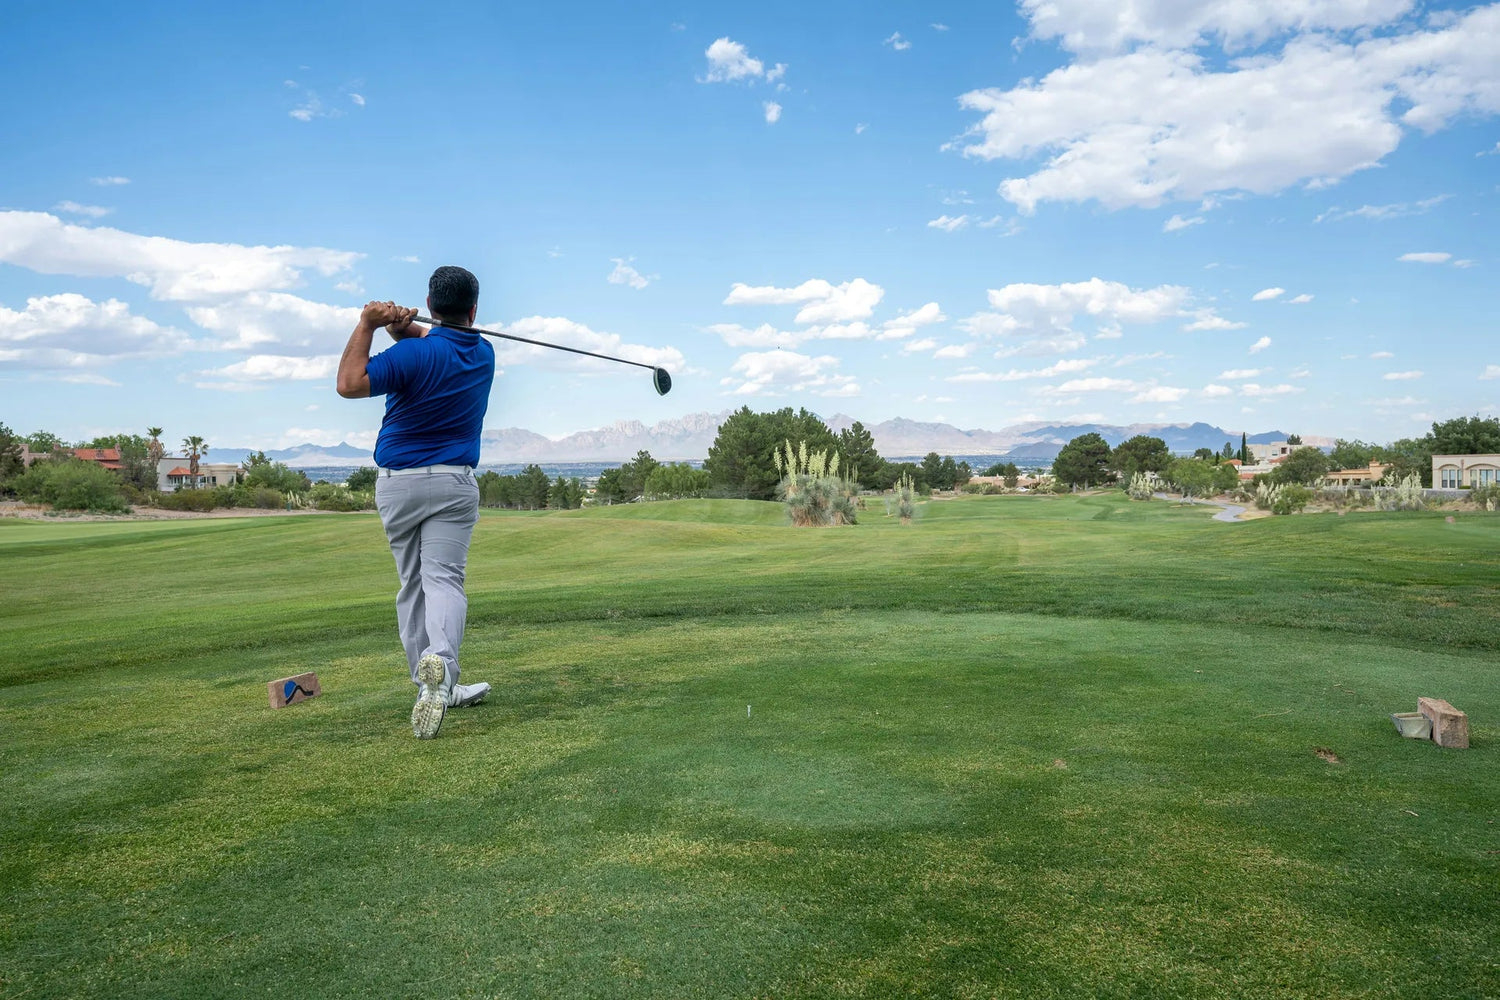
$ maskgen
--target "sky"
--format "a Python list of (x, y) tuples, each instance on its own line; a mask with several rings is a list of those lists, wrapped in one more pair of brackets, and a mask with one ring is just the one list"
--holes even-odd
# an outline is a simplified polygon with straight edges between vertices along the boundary
[(485, 427), (521, 427), (554, 437), (624, 421), (654, 423), (700, 412), (798, 407), (874, 423), (897, 417), (991, 430), (1021, 422), (1206, 423), (1378, 441), (1421, 435), (1435, 419), (1498, 412), (1500, 361), (1495, 302), (1500, 264), (1500, 5), (1384, 0), (1022, 0), (1018, 3), (255, 3), (6, 2), (0, 9), (8, 66), (0, 86), (0, 423), (75, 439), (162, 426), (169, 442), (193, 434), (226, 448), (374, 443), (383, 405), (337, 397), (333, 370), (362, 304), (373, 298), (422, 307), (433, 267), (459, 263), (480, 277), (480, 325), (668, 367), (675, 388), (658, 398), (644, 370), (504, 343)]

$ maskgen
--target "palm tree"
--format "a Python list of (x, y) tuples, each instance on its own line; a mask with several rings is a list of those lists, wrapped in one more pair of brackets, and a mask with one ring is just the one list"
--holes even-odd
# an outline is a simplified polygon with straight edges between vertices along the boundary
[(149, 427), (148, 429), (151, 439), (148, 445), (148, 455), (153, 464), (159, 462), (164, 454), (164, 449), (159, 439), (160, 434), (164, 431), (159, 427)]
[(209, 448), (204, 442), (204, 438), (195, 435), (185, 438), (182, 443), (184, 450), (189, 453), (190, 463), (189, 470), (197, 485), (200, 457), (208, 452)]

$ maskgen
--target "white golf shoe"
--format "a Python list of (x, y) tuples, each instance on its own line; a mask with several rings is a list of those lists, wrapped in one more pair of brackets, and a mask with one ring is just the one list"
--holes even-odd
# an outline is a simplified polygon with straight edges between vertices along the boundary
[(431, 739), (437, 735), (452, 695), (452, 687), (448, 681), (446, 668), (442, 659), (438, 655), (430, 654), (419, 660), (417, 672), (419, 692), (411, 717), (414, 735), (419, 739)]
[(472, 706), (484, 700), (490, 692), (492, 686), (485, 681), (473, 684), (454, 684), (448, 697), (447, 706), (454, 708)]

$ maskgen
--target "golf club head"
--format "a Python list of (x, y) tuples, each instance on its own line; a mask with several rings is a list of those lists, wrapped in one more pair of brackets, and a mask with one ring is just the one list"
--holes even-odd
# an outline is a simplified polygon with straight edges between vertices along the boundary
[(670, 391), (672, 384), (671, 375), (663, 368), (657, 367), (653, 369), (653, 384), (658, 395), (665, 396)]

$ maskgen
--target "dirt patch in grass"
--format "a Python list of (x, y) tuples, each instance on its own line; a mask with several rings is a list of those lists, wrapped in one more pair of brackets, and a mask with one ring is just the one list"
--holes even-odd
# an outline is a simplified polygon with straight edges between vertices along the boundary
[(1331, 764), (1340, 764), (1344, 762), (1330, 749), (1321, 747), (1314, 750), (1315, 755), (1327, 762)]

